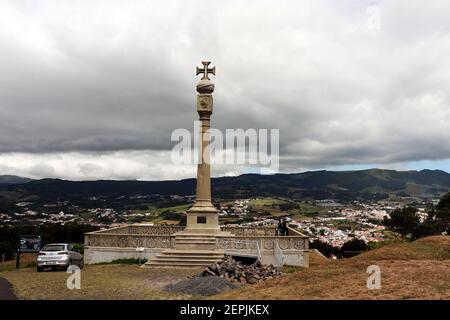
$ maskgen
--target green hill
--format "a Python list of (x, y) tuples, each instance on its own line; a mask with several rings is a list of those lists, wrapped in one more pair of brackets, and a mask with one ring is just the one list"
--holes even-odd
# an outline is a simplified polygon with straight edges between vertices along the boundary
[[(295, 174), (279, 174), (269, 175), (247, 174), (234, 177), (222, 177), (212, 179), (213, 197), (217, 199), (230, 199), (260, 196), (271, 197), (287, 197), (300, 200), (315, 199), (333, 199), (342, 201), (363, 200), (378, 200), (387, 198), (416, 200), (433, 198), (437, 199), (450, 190), (450, 174), (439, 170), (403, 171), (371, 169), (356, 171), (313, 171)], [(25, 183), (7, 184), (0, 184), (0, 197), (2, 192), (15, 193), (21, 195), (33, 195), (45, 200), (53, 200), (57, 198), (83, 197), (90, 196), (106, 196), (144, 194), (173, 194), (186, 195), (195, 193), (196, 179), (188, 179), (173, 181), (69, 181), (57, 179), (43, 179)]]
[(0, 175), (0, 184), (17, 184), (26, 183), (30, 181), (32, 181), (32, 179), (22, 177), (11, 175)]

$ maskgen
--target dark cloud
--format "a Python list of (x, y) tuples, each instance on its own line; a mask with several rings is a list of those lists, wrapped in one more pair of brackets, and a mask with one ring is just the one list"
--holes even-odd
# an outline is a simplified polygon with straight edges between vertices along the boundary
[[(399, 1), (395, 2), (353, 1), (285, 1), (281, 4), (273, 1), (181, 2), (151, 1), (73, 1), (64, 3), (57, 1), (26, 2), (4, 1), (0, 4), (0, 149), (0, 167), (9, 172), (16, 170), (36, 176), (61, 175), (67, 170), (68, 177), (129, 177), (166, 178), (156, 171), (157, 163), (147, 165), (144, 161), (161, 161), (167, 165), (171, 131), (177, 128), (192, 128), (195, 117), (195, 67), (203, 58), (211, 59), (217, 70), (213, 125), (219, 128), (280, 128), (281, 165), (288, 170), (368, 163), (385, 163), (450, 158), (450, 122), (449, 99), (450, 67), (450, 23), (447, 17), (450, 4), (444, 0), (425, 4), (421, 1)], [(381, 17), (379, 29), (368, 29), (366, 8), (371, 5), (378, 5)], [(108, 168), (125, 157), (136, 156), (130, 170)], [(58, 155), (70, 157), (71, 169), (57, 164)], [(103, 165), (84, 158), (102, 155), (109, 157)], [(181, 176), (193, 174), (189, 168), (171, 171)], [(34, 168), (18, 165), (20, 157), (34, 164)], [(51, 168), (40, 166), (46, 159), (51, 159)]]

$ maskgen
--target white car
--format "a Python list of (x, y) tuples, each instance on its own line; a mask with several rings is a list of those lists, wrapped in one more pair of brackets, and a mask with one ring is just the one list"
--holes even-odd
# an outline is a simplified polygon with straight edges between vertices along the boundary
[(49, 244), (44, 246), (40, 251), (37, 258), (37, 271), (42, 272), (46, 268), (50, 268), (54, 270), (60, 268), (66, 269), (72, 265), (76, 265), (80, 267), (80, 269), (84, 267), (83, 257), (80, 253), (73, 249), (73, 247), (71, 244), (63, 243), (57, 243), (55, 244)]

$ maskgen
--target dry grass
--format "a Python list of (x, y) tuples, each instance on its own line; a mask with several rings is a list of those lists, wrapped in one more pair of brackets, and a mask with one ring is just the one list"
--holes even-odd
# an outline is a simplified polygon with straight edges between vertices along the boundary
[(410, 243), (401, 243), (389, 245), (370, 251), (356, 257), (357, 260), (446, 260), (450, 259), (450, 236), (432, 236), (430, 237), (426, 237)]
[(0, 275), (8, 280), (13, 284), (16, 295), (21, 299), (83, 299), (87, 300), (92, 299), (112, 299), (116, 300), (127, 299), (191, 299), (196, 297), (179, 294), (175, 294), (164, 291), (163, 287), (170, 283), (177, 282), (194, 273), (194, 270), (164, 269), (154, 269), (142, 268), (138, 265), (88, 265), (82, 270), (81, 277), (81, 290), (71, 290), (67, 289), (66, 284), (67, 279), (70, 275), (63, 271), (55, 272), (50, 271), (48, 272), (37, 273), (35, 269), (28, 268), (17, 271), (6, 272), (0, 273)]
[[(252, 286), (248, 286), (213, 297), (213, 299), (351, 299), (450, 299), (450, 262), (448, 255), (450, 237), (439, 236), (426, 238), (412, 243), (397, 245), (387, 246), (350, 259), (340, 260), (326, 260), (315, 254), (310, 255), (310, 268), (291, 273), (285, 276)], [(368, 265), (377, 264), (381, 270), (381, 290), (368, 290), (366, 284), (368, 275), (366, 272)]]
[[(30, 264), (36, 261), (36, 258), (37, 254), (35, 253), (22, 253), (20, 257), (20, 268), (24, 268)], [(9, 260), (4, 262), (0, 262), (0, 272), (5, 271), (10, 271), (15, 270), (16, 266), (16, 261), (14, 258), (13, 260)]]

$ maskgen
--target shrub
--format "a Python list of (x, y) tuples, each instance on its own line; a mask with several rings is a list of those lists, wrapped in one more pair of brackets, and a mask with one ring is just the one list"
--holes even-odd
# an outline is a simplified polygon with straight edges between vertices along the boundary
[(111, 264), (124, 264), (128, 265), (133, 264), (143, 264), (147, 262), (148, 260), (144, 258), (143, 259), (133, 258), (124, 258), (120, 259), (116, 259), (110, 262), (104, 262), (96, 263), (96, 265)]
[(4, 254), (5, 260), (10, 260), (14, 258), (15, 250), (14, 246), (11, 242), (5, 241), (1, 241), (0, 244), (0, 262)]
[(344, 256), (348, 254), (349, 253), (353, 253), (349, 255), (354, 255), (354, 253), (358, 253), (365, 251), (367, 251), (369, 248), (365, 241), (358, 239), (353, 239), (344, 243), (342, 247), (341, 246), (341, 251)]
[(336, 256), (340, 256), (340, 251), (338, 248), (334, 247), (327, 243), (319, 240), (315, 240), (310, 242), (309, 247), (311, 249), (316, 249), (325, 256), (330, 258), (332, 254)]
[(117, 259), (112, 261), (111, 264), (142, 264), (148, 261), (146, 260), (148, 259), (128, 258), (124, 258), (122, 259)]
[(74, 250), (80, 252), (78, 253), (84, 254), (84, 244), (82, 243), (73, 243), (72, 245)]

